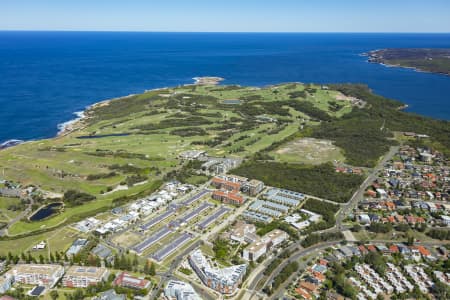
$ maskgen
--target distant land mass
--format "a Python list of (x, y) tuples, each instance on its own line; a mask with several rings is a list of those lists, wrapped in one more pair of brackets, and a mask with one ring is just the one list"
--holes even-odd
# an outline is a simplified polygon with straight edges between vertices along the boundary
[(371, 51), (367, 53), (369, 62), (380, 63), (391, 66), (396, 66), (416, 69), (416, 70), (441, 74), (450, 75), (450, 49), (437, 49), (415, 48), (393, 48), (391, 49), (383, 49)]

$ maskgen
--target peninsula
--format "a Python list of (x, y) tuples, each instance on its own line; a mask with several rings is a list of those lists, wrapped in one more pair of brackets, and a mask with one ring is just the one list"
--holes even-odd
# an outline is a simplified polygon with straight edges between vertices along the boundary
[[(81, 299), (119, 292), (132, 296), (148, 295), (148, 299), (159, 299), (162, 292), (169, 299), (181, 293), (192, 295), (192, 299), (277, 299), (340, 294), (353, 299), (357, 296), (375, 299), (379, 294), (419, 299), (432, 294), (439, 299), (445, 292), (446, 273), (425, 274), (423, 269), (446, 270), (449, 262), (443, 254), (431, 259), (429, 254), (446, 253), (445, 240), (450, 240), (450, 211), (448, 186), (450, 147), (450, 123), (416, 115), (400, 110), (402, 103), (373, 94), (367, 86), (351, 84), (307, 84), (294, 82), (261, 87), (218, 84), (222, 77), (195, 78), (196, 84), (157, 89), (92, 105), (55, 138), (27, 142), (0, 150), (0, 253), (1, 291), (20, 299), (29, 299), (24, 295), (48, 290), (56, 297), (64, 292), (66, 299)], [(27, 281), (25, 286), (21, 278), (41, 278), (50, 273), (54, 281)], [(21, 288), (11, 289), (13, 283)]]
[(390, 49), (383, 49), (371, 51), (366, 54), (368, 57), (369, 62), (384, 64), (390, 66), (395, 66), (409, 68), (413, 68), (420, 71), (450, 75), (450, 49), (415, 48), (392, 48)]

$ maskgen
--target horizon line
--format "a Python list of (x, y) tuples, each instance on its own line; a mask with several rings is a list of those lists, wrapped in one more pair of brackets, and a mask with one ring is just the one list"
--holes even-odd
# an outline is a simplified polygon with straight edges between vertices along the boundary
[(422, 32), (394, 31), (390, 32), (380, 31), (379, 32), (373, 31), (175, 31), (167, 30), (169, 31), (159, 30), (99, 30), (57, 29), (36, 29), (38, 30), (30, 29), (0, 29), (0, 32), (87, 32), (98, 33), (102, 32), (107, 33), (211, 33), (224, 34), (231, 33), (240, 34), (238, 33), (247, 34), (251, 33), (254, 34), (269, 34), (267, 33), (275, 34), (450, 34), (450, 31), (446, 32)]

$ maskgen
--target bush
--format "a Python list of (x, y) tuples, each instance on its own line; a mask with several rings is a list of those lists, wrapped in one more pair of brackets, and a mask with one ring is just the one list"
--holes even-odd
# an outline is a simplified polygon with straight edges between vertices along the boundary
[(70, 206), (75, 206), (80, 205), (86, 202), (92, 201), (92, 200), (96, 199), (96, 197), (92, 195), (74, 190), (69, 190), (64, 193), (63, 199), (64, 203), (65, 203)]

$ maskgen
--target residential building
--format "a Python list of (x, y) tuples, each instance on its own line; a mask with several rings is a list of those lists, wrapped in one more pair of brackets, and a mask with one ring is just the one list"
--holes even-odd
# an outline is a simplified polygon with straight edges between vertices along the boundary
[(255, 261), (263, 255), (270, 249), (277, 246), (283, 242), (283, 241), (287, 240), (288, 236), (286, 232), (276, 229), (275, 229), (265, 235), (259, 239), (255, 241), (245, 248), (243, 252), (243, 259), (250, 261)]
[(267, 243), (264, 241), (259, 240), (251, 244), (243, 250), (243, 258), (248, 261), (255, 261), (262, 256), (267, 252)]
[(220, 189), (237, 192), (240, 191), (242, 184), (241, 182), (237, 181), (231, 181), (224, 178), (224, 176), (219, 177), (218, 175), (211, 180), (211, 183), (215, 188)]
[(237, 193), (232, 191), (224, 190), (226, 191), (221, 190), (217, 190), (213, 192), (212, 197), (213, 199), (221, 201), (226, 204), (241, 205), (245, 202), (245, 198)]
[(66, 251), (67, 256), (73, 256), (77, 254), (88, 244), (88, 240), (86, 239), (78, 239), (74, 241), (70, 248)]
[(13, 283), (14, 283), (14, 278), (12, 274), (6, 273), (7, 274), (0, 275), (0, 294), (4, 294), (5, 293), (11, 288)]
[(70, 266), (63, 278), (62, 282), (63, 286), (68, 287), (84, 288), (91, 285), (95, 285), (107, 279), (108, 273), (108, 269), (101, 267), (90, 267), (74, 266)]
[(230, 294), (234, 292), (238, 287), (242, 280), (245, 274), (247, 266), (243, 264), (220, 269), (211, 265), (201, 251), (198, 249), (189, 254), (189, 262), (191, 266), (203, 283), (207, 286), (223, 294)]
[(101, 293), (100, 294), (99, 296), (94, 298), (94, 300), (126, 300), (126, 295), (118, 294), (114, 291), (116, 290), (111, 289)]
[(196, 292), (191, 285), (185, 282), (172, 280), (169, 280), (164, 290), (164, 293), (165, 297), (171, 300), (201, 300), (201, 298)]
[(265, 196), (265, 198), (273, 202), (289, 206), (297, 206), (303, 201), (305, 197), (303, 194), (296, 192), (288, 190), (280, 189), (277, 188), (273, 188), (269, 190)]
[(263, 182), (258, 180), (252, 179), (244, 184), (242, 188), (244, 192), (249, 194), (251, 196), (255, 196), (259, 194), (264, 188), (264, 184)]
[(101, 244), (99, 244), (94, 248), (92, 249), (91, 253), (96, 256), (97, 256), (101, 259), (110, 261), (111, 259), (112, 261), (112, 250), (107, 247)]
[(148, 289), (150, 286), (150, 281), (142, 278), (138, 278), (131, 275), (125, 272), (123, 272), (117, 276), (114, 281), (113, 284), (118, 286), (135, 289), (141, 290), (142, 289)]
[(11, 274), (14, 278), (14, 282), (18, 282), (23, 284), (38, 285), (42, 285), (50, 288), (54, 286), (57, 282), (64, 274), (64, 269), (61, 265), (41, 264), (18, 264), (13, 266), (11, 270), (6, 273)]
[(256, 226), (242, 221), (238, 221), (233, 227), (231, 230), (230, 235), (230, 239), (237, 242), (242, 243), (250, 243), (255, 241), (260, 238), (256, 235)]
[(273, 220), (273, 218), (269, 216), (259, 213), (251, 211), (245, 211), (241, 214), (244, 218), (252, 221), (266, 223), (266, 224), (272, 222)]

